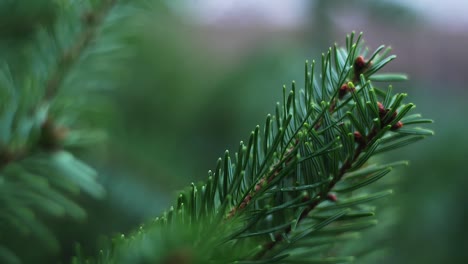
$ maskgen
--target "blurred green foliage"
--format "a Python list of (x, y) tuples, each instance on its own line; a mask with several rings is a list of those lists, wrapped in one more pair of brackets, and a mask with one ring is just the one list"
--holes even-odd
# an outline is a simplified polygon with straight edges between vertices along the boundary
[(40, 26), (51, 26), (55, 20), (57, 6), (56, 1), (50, 0), (20, 1), (14, 1), (2, 0), (0, 3), (0, 35), (2, 38), (23, 38), (31, 36), (35, 29)]

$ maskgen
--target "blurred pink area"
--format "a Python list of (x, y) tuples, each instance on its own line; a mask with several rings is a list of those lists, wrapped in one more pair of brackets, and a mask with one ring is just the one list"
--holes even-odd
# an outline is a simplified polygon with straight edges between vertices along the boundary
[[(411, 78), (428, 81), (435, 80), (442, 82), (449, 80), (453, 83), (462, 83), (465, 78), (462, 65), (468, 60), (468, 53), (462, 51), (464, 47), (468, 47), (468, 17), (465, 13), (468, 9), (468, 1), (454, 0), (443, 1), (431, 0), (407, 1), (401, 0), (381, 1), (403, 6), (418, 16), (419, 24), (402, 25), (398, 14), (387, 23), (375, 18), (384, 14), (375, 14), (365, 3), (369, 1), (354, 1), (338, 5), (322, 14), (314, 12), (321, 1), (295, 0), (286, 1), (276, 0), (192, 0), (176, 6), (175, 10), (179, 13), (189, 28), (194, 28), (196, 32), (192, 44), (210, 48), (206, 51), (214, 59), (228, 67), (246, 59), (258, 50), (289, 45), (304, 46), (313, 46), (314, 35), (327, 36), (328, 46), (334, 42), (343, 43), (344, 35), (352, 31), (364, 32), (364, 38), (371, 49), (383, 44), (392, 46), (399, 59), (388, 68), (410, 73)], [(328, 25), (319, 24), (326, 18)]]

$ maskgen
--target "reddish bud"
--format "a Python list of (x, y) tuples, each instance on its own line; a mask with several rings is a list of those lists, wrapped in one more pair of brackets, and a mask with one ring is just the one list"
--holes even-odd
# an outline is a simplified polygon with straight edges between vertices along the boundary
[(381, 112), (385, 111), (385, 109), (382, 103), (380, 102), (377, 103), (378, 107), (380, 113)]
[(354, 135), (355, 140), (362, 140), (362, 136), (360, 132), (356, 131), (355, 130)]
[(366, 61), (364, 60), (363, 56), (359, 56), (355, 59), (354, 66), (356, 71), (360, 72), (364, 69), (366, 65)]
[(382, 103), (378, 102), (377, 104), (378, 106), (379, 115), (380, 119), (383, 119), (388, 112), (387, 108), (386, 110)]
[(347, 84), (343, 84), (340, 88), (339, 90), (338, 97), (340, 99), (342, 99), (346, 94), (349, 90), (349, 86)]
[[(384, 122), (383, 121), (385, 117), (388, 113), (391, 110), (389, 109), (385, 109), (385, 107), (381, 104), (383, 103), (377, 102), (378, 106), (379, 116), (382, 122), (381, 124), (383, 128), (386, 124), (387, 125), (392, 122), (396, 117), (398, 113), (397, 111), (393, 112), (390, 118), (388, 119)], [(393, 127), (392, 128), (393, 130)]]
[(399, 121), (391, 127), (391, 130), (397, 130), (401, 128), (402, 126), (403, 128), (403, 123), (400, 121)]
[(338, 202), (336, 201), (338, 200), (336, 195), (332, 193), (328, 193), (327, 196), (327, 200), (334, 202)]
[(354, 138), (355, 142), (359, 144), (364, 144), (364, 142), (365, 144), (364, 139), (361, 133), (357, 131), (356, 131), (352, 134), (354, 134)]

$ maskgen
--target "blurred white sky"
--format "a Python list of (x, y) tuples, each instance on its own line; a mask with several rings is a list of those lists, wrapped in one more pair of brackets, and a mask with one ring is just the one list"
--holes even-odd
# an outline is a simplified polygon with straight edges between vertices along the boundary
[[(202, 23), (213, 24), (234, 24), (237, 26), (247, 25), (253, 22), (272, 25), (279, 27), (286, 27), (295, 26), (302, 23), (309, 9), (305, 7), (314, 2), (310, 0), (204, 0), (187, 0), (181, 6), (180, 2), (172, 1), (167, 1), (171, 4), (178, 5), (177, 9), (183, 8), (183, 13), (193, 15)], [(468, 25), (468, 0), (384, 0), (398, 3), (415, 9), (427, 17), (429, 23), (433, 24), (451, 31), (467, 31)]]
[(295, 26), (301, 23), (307, 12), (304, 7), (307, 5), (308, 0), (219, 0), (189, 0), (184, 2), (183, 6), (177, 6), (177, 8), (183, 8), (185, 12), (195, 16), (200, 22), (210, 24), (219, 24), (235, 22), (236, 26), (248, 25), (252, 22), (263, 23), (279, 27)]

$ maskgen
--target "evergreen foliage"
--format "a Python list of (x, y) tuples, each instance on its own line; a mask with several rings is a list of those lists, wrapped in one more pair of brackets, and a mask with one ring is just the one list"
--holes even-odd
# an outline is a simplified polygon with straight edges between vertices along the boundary
[[(289, 90), (283, 86), (283, 101), (276, 105), (275, 115), (268, 115), (264, 127), (257, 126), (246, 142), (240, 142), (237, 152), (233, 155), (227, 150), (222, 158), (218, 159), (216, 168), (208, 173), (208, 181), (192, 185), (179, 194), (176, 204), (160, 217), (142, 226), (128, 237), (124, 235), (113, 240), (110, 247), (101, 252), (96, 263), (325, 263), (341, 263), (353, 261), (354, 256), (340, 256), (337, 242), (355, 237), (355, 232), (375, 225), (374, 208), (371, 202), (391, 194), (392, 190), (369, 192), (362, 188), (378, 180), (390, 172), (394, 167), (407, 164), (405, 161), (382, 164), (368, 161), (375, 155), (402, 147), (431, 135), (432, 131), (412, 125), (431, 123), (417, 114), (408, 115), (415, 105), (402, 103), (407, 94), (392, 93), (392, 87), (381, 89), (374, 86), (371, 81), (378, 82), (404, 81), (407, 76), (399, 74), (377, 74), (379, 70), (395, 58), (383, 45), (370, 55), (361, 45), (361, 36), (349, 35), (346, 40), (345, 48), (335, 46), (323, 55), (318, 72), (314, 62), (305, 64), (305, 89), (299, 90), (294, 82)], [(77, 257), (74, 263), (81, 263), (85, 258)]]
[[(433, 134), (418, 125), (432, 122), (412, 112), (414, 104), (403, 102), (407, 94), (393, 93), (391, 85), (384, 89), (373, 83), (405, 81), (406, 75), (379, 73), (384, 66), (395, 58), (387, 47), (381, 46), (371, 53), (362, 46), (361, 35), (348, 35), (344, 47), (335, 46), (322, 55), (320, 62), (305, 63), (304, 89), (299, 89), (294, 81), (289, 89), (283, 86), (283, 100), (277, 104), (273, 115), (268, 115), (263, 126), (257, 126), (245, 141), (241, 141), (235, 153), (227, 150), (208, 174), (207, 182), (193, 183), (179, 194), (175, 203), (161, 216), (143, 225), (131, 234), (116, 237), (94, 257), (85, 256), (78, 250), (71, 263), (345, 263), (353, 261), (355, 257), (341, 254), (344, 242), (354, 238), (359, 231), (376, 225), (374, 200), (388, 196), (393, 190), (377, 190), (367, 187), (390, 173), (395, 166), (407, 165), (407, 161), (379, 164), (373, 159), (375, 155), (403, 147)], [(76, 219), (83, 219), (86, 213), (73, 198), (81, 191), (98, 198), (104, 196), (104, 189), (96, 182), (96, 172), (75, 155), (79, 148), (102, 139), (102, 133), (96, 131), (103, 119), (98, 113), (105, 111), (103, 93), (112, 88), (113, 80), (97, 81), (105, 79), (108, 66), (90, 62), (97, 58), (106, 58), (109, 65), (122, 44), (115, 28), (119, 20), (133, 12), (133, 5), (125, 1), (102, 0), (98, 1), (57, 1), (51, 18), (38, 28), (23, 27), (30, 34), (28, 40), (20, 39), (11, 31), (5, 32), (0, 75), (0, 194), (1, 216), (0, 257), (6, 263), (19, 263), (21, 253), (9, 248), (7, 230), (12, 229), (24, 235), (32, 234), (52, 250), (59, 247), (53, 234), (41, 218), (69, 216)], [(3, 20), (1, 26), (10, 25), (10, 20)]]

